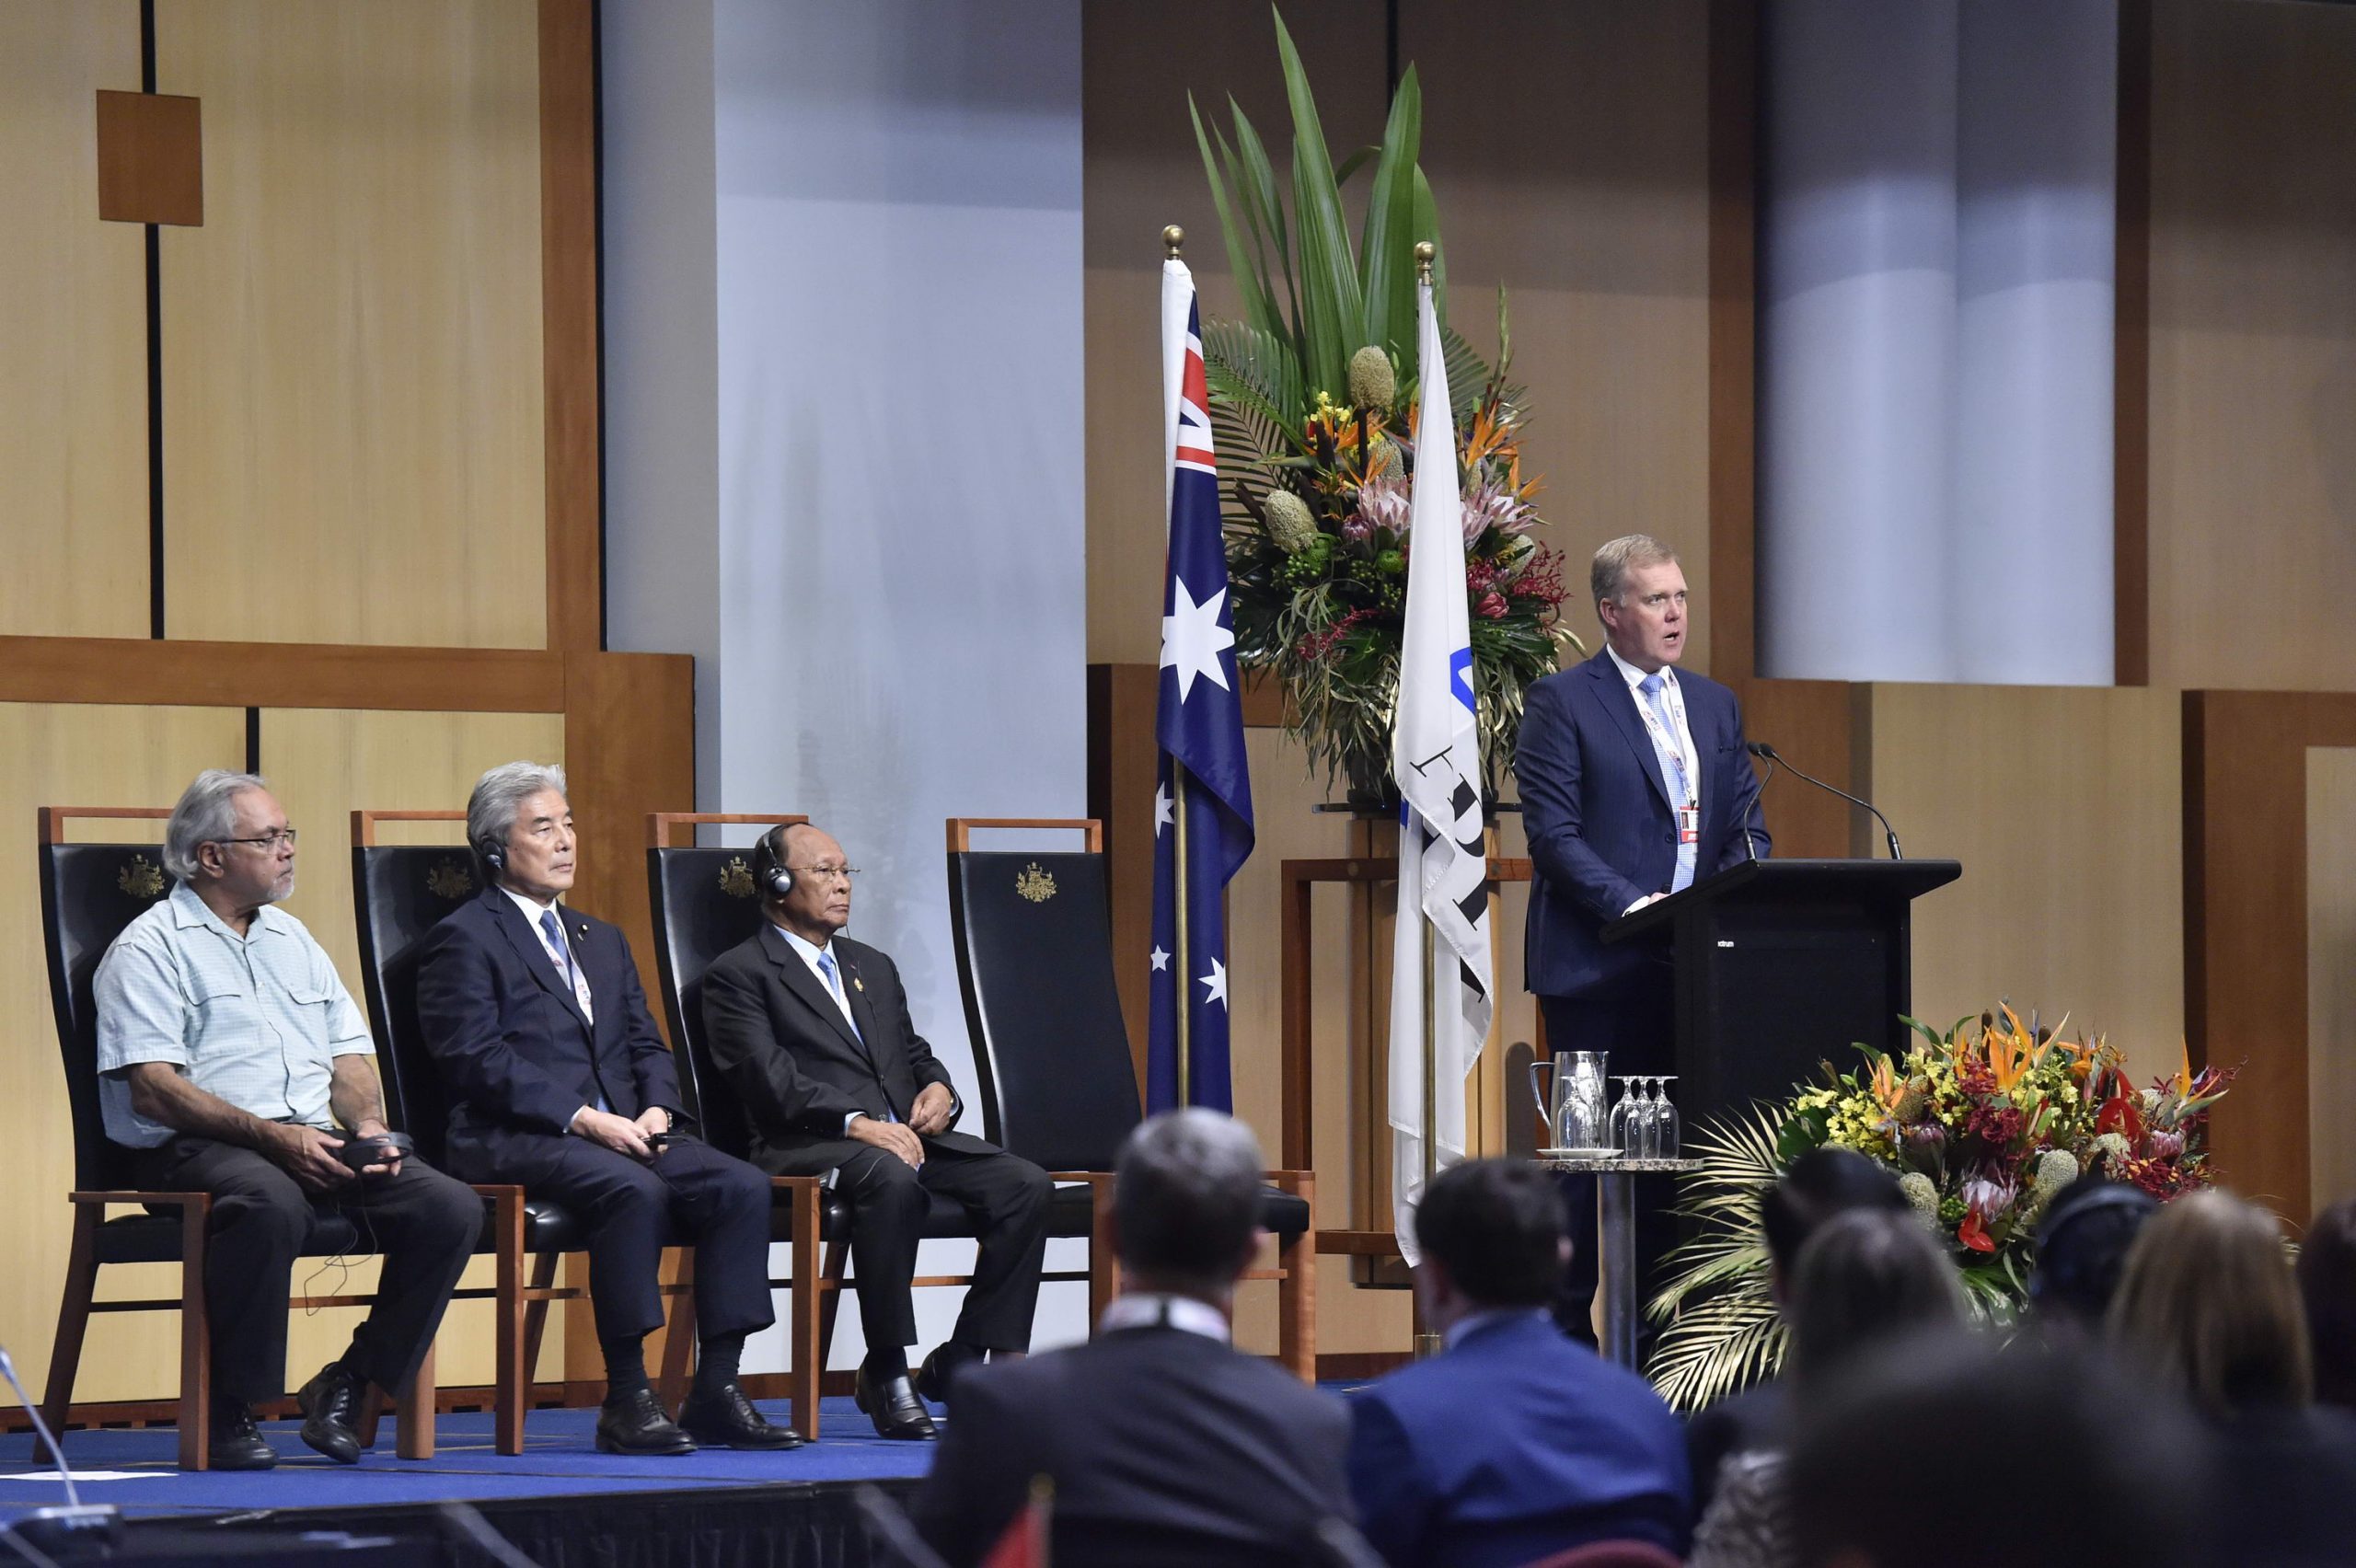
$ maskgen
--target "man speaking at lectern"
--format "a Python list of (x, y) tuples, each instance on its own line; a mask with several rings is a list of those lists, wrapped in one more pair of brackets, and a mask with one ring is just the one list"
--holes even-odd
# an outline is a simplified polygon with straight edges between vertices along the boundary
[[(1526, 986), (1538, 996), (1552, 1051), (1607, 1051), (1611, 1075), (1674, 1073), (1671, 972), (1658, 940), (1607, 945), (1600, 935), (1606, 923), (1771, 848), (1735, 695), (1724, 685), (1674, 668), (1687, 648), (1688, 589), (1675, 552), (1650, 536), (1629, 535), (1598, 548), (1589, 579), (1607, 644), (1596, 656), (1530, 686), (1515, 763), (1534, 875), (1525, 940)], [(1567, 1178), (1573, 1251), (1554, 1312), (1566, 1332), (1592, 1341), (1591, 1307), (1598, 1278), (1594, 1181)], [(1645, 1178), (1638, 1182), (1637, 1254), (1647, 1278), (1672, 1239), (1665, 1178)]]

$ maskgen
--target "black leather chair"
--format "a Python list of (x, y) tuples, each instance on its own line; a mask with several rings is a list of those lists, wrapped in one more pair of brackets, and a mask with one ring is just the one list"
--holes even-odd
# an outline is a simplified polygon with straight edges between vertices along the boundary
[[(73, 819), (122, 819), (154, 824), (170, 814), (163, 809), (42, 807), (38, 812), (40, 877), (45, 955), (73, 1128), (75, 1163), (71, 1250), (43, 1402), (45, 1418), (54, 1433), (64, 1429), (89, 1318), (95, 1313), (177, 1309), (181, 1320), (178, 1435), (180, 1469), (208, 1470), (211, 1401), (208, 1323), (204, 1294), (210, 1199), (206, 1193), (142, 1191), (131, 1174), (131, 1152), (106, 1136), (99, 1100), (94, 978), (106, 950), (131, 921), (170, 891), (158, 843), (66, 843), (64, 824)], [(182, 1272), (178, 1297), (96, 1301), (98, 1271), (109, 1263), (178, 1262)], [(404, 1458), (432, 1457), (434, 1375), (430, 1353), (399, 1401), (398, 1450)], [(354, 1227), (341, 1220), (325, 1227), (307, 1251), (310, 1256), (361, 1255), (369, 1251)], [(370, 1295), (292, 1297), (289, 1308), (369, 1305)], [(362, 1418), (362, 1439), (373, 1443), (378, 1403), (372, 1389)], [(109, 1218), (114, 1207), (133, 1211)]]
[[(757, 930), (762, 917), (748, 850), (671, 846), (673, 827), (700, 824), (774, 824), (807, 821), (801, 816), (650, 813), (649, 884), (663, 995), (683, 1091), (706, 1139), (727, 1153), (748, 1158), (751, 1136), (735, 1101), (711, 1062), (702, 1032), (702, 975), (713, 962)], [(822, 1378), (843, 1290), (857, 1288), (857, 1279), (844, 1279), (850, 1210), (815, 1177), (774, 1177), (778, 1197), (777, 1240), (791, 1244), (791, 1277), (771, 1280), (772, 1288), (791, 1288), (789, 1380), (795, 1429), (816, 1437)], [(927, 1239), (971, 1239), (976, 1234), (970, 1218), (956, 1204), (934, 1194), (921, 1232)], [(965, 1285), (968, 1275), (919, 1275), (911, 1283), (919, 1286)], [(1048, 1274), (1047, 1280), (1081, 1277)]]
[[(387, 821), (464, 821), (463, 812), (356, 812), (352, 813), (352, 887), (365, 1002), (377, 1043), (388, 1123), (411, 1136), (421, 1159), (444, 1170), (449, 1100), (420, 1026), (416, 1004), (417, 948), (434, 925), (480, 892), (472, 858), (462, 847), (376, 844), (376, 824)], [(495, 1304), (494, 1435), (497, 1453), (519, 1455), (549, 1302), (581, 1297), (583, 1291), (553, 1283), (560, 1256), (584, 1248), (587, 1240), (576, 1218), (560, 1205), (511, 1184), (477, 1184), (490, 1210), (478, 1250), (497, 1258), (497, 1280), (492, 1289), (458, 1289), (452, 1299), (492, 1299)], [(660, 1381), (664, 1399), (676, 1409), (686, 1382), (692, 1307), (684, 1300), (669, 1328)], [(687, 1287), (674, 1286), (665, 1294), (686, 1297)]]
[[(1091, 819), (951, 819), (947, 822), (947, 864), (953, 944), (980, 1086), (985, 1136), (1074, 1185), (1058, 1188), (1050, 1235), (1091, 1238), (1091, 1320), (1117, 1291), (1117, 1266), (1108, 1242), (1111, 1170), (1121, 1143), (1142, 1118), (1138, 1084), (1114, 974), (1108, 876), (1100, 824)], [(1261, 1222), (1278, 1241), (1277, 1267), (1245, 1276), (1279, 1281), (1279, 1359), (1308, 1381), (1315, 1377), (1313, 1176), (1310, 1171), (1271, 1171)], [(1054, 853), (979, 851), (971, 847), (975, 829), (1069, 829), (1085, 834), (1085, 849)]]

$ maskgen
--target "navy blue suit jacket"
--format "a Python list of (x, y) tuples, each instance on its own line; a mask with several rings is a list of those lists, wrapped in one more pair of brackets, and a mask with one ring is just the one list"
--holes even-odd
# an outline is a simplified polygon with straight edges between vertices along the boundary
[(633, 1119), (653, 1105), (676, 1112), (680, 1097), (674, 1064), (653, 1026), (628, 940), (618, 928), (566, 906), (558, 907), (561, 928), (588, 983), (595, 1017), (594, 1028), (537, 935), (513, 900), (493, 885), (438, 924), (422, 942), (417, 986), (420, 1024), (451, 1097), (450, 1144), (497, 1158), (502, 1139), (517, 1134), (562, 1135), (579, 1108), (603, 1099), (613, 1113)]
[(1542, 1309), (1475, 1325), (1445, 1354), (1398, 1371), (1353, 1395), (1348, 1472), (1365, 1538), (1396, 1568), (1515, 1568), (1577, 1545), (1606, 1539), (1642, 1539), (1681, 1557), (1691, 1541), (1690, 1487), (1683, 1429), (1645, 1379), (1567, 1339)]
[[(1525, 937), (1526, 988), (1542, 996), (1577, 997), (1604, 992), (1649, 960), (1640, 945), (1603, 945), (1600, 928), (1642, 896), (1669, 890), (1677, 862), (1676, 825), (1670, 790), (1632, 692), (1606, 650), (1585, 663), (1538, 681), (1529, 689), (1514, 764), (1535, 873)], [(1738, 704), (1727, 686), (1681, 670), (1677, 676), (1702, 774), (1702, 812), (1696, 873), (1697, 881), (1750, 858), (1742, 829), (1747, 821), (1757, 857), (1765, 858), (1772, 847), (1759, 803), (1760, 782), (1747, 752)]]

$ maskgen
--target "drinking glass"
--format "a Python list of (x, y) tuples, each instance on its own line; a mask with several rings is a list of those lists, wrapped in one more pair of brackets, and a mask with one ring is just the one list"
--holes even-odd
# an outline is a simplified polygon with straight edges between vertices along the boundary
[(1652, 1110), (1646, 1092), (1647, 1078), (1638, 1076), (1633, 1081), (1632, 1102), (1626, 1127), (1625, 1140), (1623, 1147), (1627, 1157), (1633, 1159), (1649, 1158)]
[(1623, 1076), (1616, 1079), (1622, 1086), (1621, 1095), (1610, 1113), (1605, 1146), (1624, 1153), (1628, 1147), (1629, 1126), (1635, 1079), (1631, 1076)]
[(1666, 1086), (1677, 1080), (1672, 1075), (1656, 1079), (1657, 1103), (1659, 1158), (1675, 1159), (1680, 1157), (1681, 1150), (1681, 1117), (1669, 1097)]

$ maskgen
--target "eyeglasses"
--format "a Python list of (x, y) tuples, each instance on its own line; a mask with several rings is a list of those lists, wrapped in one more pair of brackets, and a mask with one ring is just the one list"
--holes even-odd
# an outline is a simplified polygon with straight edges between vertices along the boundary
[(215, 841), (225, 844), (244, 844), (263, 846), (267, 853), (274, 853), (282, 845), (290, 848), (296, 845), (297, 829), (290, 828), (253, 837), (231, 838)]
[(785, 868), (798, 877), (805, 877), (829, 882), (838, 879), (848, 885), (860, 874), (859, 869), (846, 865), (832, 866), (815, 866), (798, 868)]

